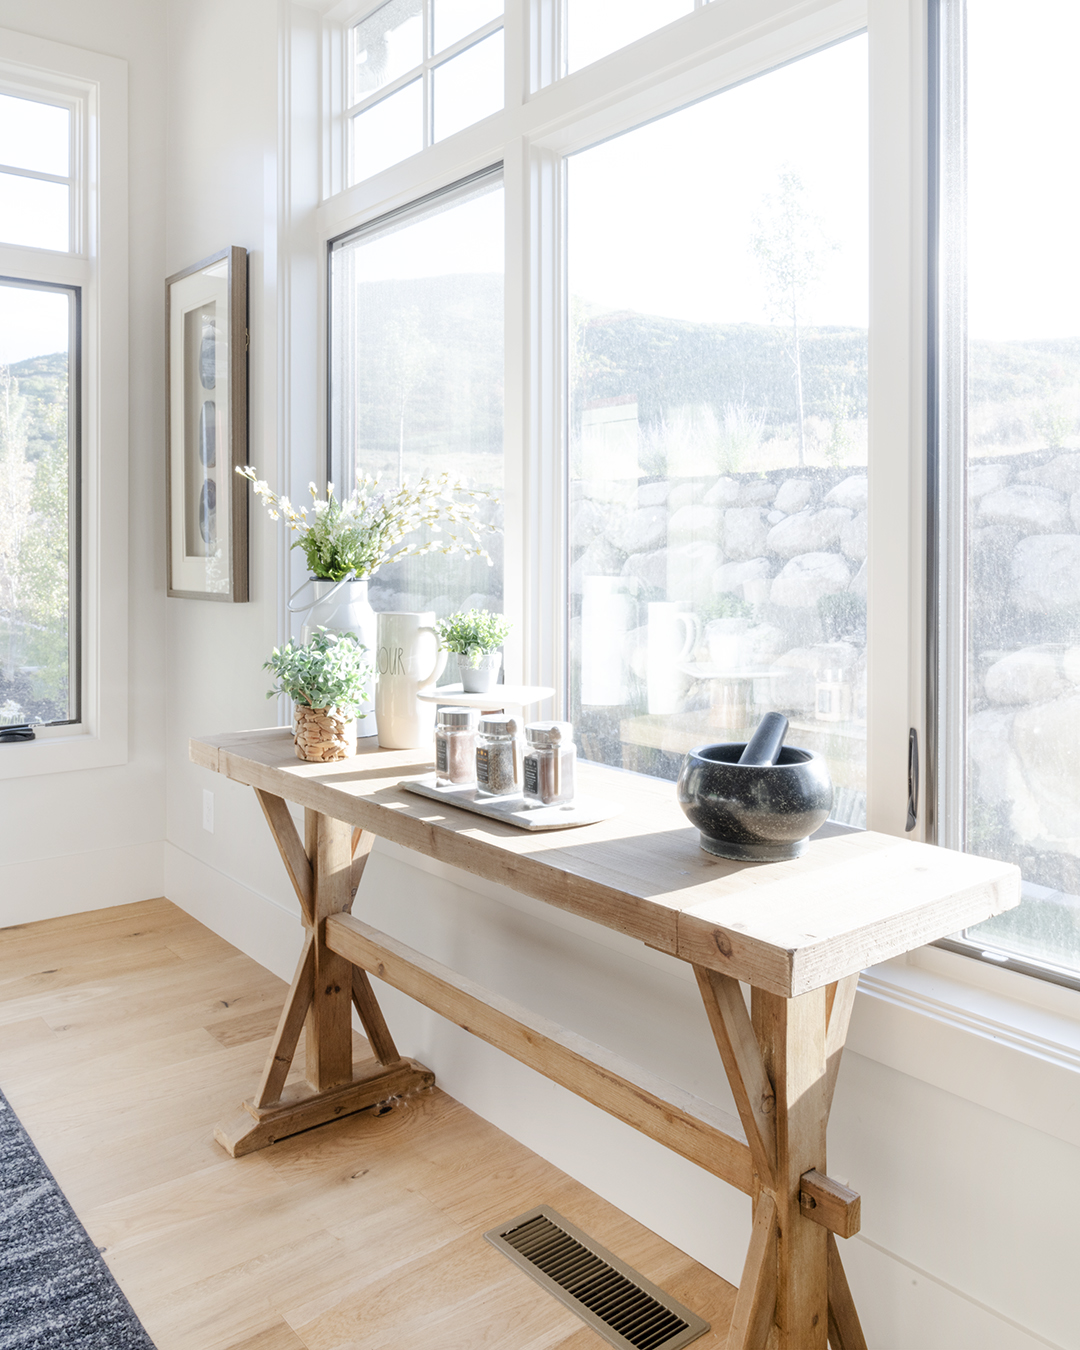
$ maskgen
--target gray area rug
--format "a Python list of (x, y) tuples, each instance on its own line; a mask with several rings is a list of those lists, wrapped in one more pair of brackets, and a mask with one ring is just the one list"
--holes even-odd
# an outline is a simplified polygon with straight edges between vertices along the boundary
[(4, 1096), (0, 1092), (0, 1350), (154, 1350), (153, 1344)]

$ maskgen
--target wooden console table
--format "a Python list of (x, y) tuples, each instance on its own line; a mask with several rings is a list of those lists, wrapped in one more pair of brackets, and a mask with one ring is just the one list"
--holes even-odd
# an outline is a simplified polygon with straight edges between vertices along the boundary
[[(859, 1230), (859, 1196), (826, 1175), (826, 1126), (860, 969), (983, 920), (1019, 903), (1019, 870), (1009, 865), (871, 832), (816, 839), (804, 858), (780, 864), (738, 864), (704, 853), (676, 802), (672, 784), (580, 765), (582, 790), (619, 802), (619, 817), (572, 831), (536, 834), (405, 792), (396, 783), (430, 768), (422, 752), (372, 749), (333, 765), (297, 761), (287, 728), (204, 737), (190, 742), (193, 762), (254, 788), (298, 898), (306, 931), (304, 947), (260, 1084), (239, 1118), (216, 1132), (234, 1157), (433, 1082), (429, 1069), (399, 1056), (368, 979), (371, 973), (752, 1196), (753, 1229), (728, 1341), (729, 1350), (862, 1350), (865, 1345), (835, 1241)], [(692, 965), (738, 1110), (738, 1119), (369, 927), (349, 913), (374, 838), (381, 837), (626, 934)], [(351, 1051), (351, 1007), (355, 1005), (376, 1058), (354, 1065)], [(302, 1028), (306, 1026), (306, 1083), (284, 1086)], [(306, 809), (303, 843), (286, 804)], [(739, 981), (751, 986), (748, 1011)]]

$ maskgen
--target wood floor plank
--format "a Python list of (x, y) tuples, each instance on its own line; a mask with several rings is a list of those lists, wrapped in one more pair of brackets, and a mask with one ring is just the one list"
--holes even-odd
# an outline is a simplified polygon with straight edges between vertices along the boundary
[(255, 1335), (233, 1344), (226, 1350), (306, 1350), (304, 1344), (290, 1327), (283, 1320)]
[[(381, 1117), (367, 1111), (281, 1142), (250, 1157), (232, 1160), (213, 1142), (213, 1125), (231, 1115), (256, 1085), (286, 986), (167, 902), (158, 900), (0, 932), (0, 1082), (160, 1350), (390, 1350), (390, 1346), (431, 1344), (454, 1350), (595, 1350), (596, 1335), (485, 1241), (483, 1230), (544, 1200), (714, 1323), (701, 1350), (721, 1350), (734, 1298), (732, 1287), (436, 1088), (415, 1095)], [(361, 1036), (353, 1035), (357, 1059), (369, 1053)], [(290, 1078), (304, 1071), (302, 1047)]]

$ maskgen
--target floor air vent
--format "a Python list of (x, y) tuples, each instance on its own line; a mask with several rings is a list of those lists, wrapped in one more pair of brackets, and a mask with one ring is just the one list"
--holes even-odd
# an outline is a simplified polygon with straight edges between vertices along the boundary
[(708, 1330), (710, 1325), (659, 1289), (547, 1206), (541, 1206), (485, 1234), (485, 1238), (505, 1254), (579, 1316), (600, 1335), (621, 1350), (678, 1350)]

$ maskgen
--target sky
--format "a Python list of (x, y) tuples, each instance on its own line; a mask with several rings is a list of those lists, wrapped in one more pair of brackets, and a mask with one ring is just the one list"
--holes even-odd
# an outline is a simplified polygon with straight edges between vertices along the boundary
[[(821, 222), (824, 272), (806, 302), (809, 323), (864, 326), (867, 321), (867, 142), (866, 37), (860, 35), (571, 157), (568, 166), (568, 267), (572, 291), (601, 306), (706, 322), (770, 322), (765, 274), (749, 248), (781, 173), (793, 171), (804, 184), (807, 207)], [(1015, 0), (969, 0), (968, 300), (970, 336), (1003, 340), (1080, 336), (1080, 250), (1076, 243), (1080, 188), (1075, 155), (1062, 149), (1076, 144), (1080, 108), (1075, 93), (1075, 54), (1080, 48), (1080, 6), (1073, 0), (1029, 0), (1024, 26), (1015, 24)], [(67, 244), (67, 187), (1, 172), (4, 165), (63, 175), (67, 172), (69, 113), (54, 106), (0, 95), (0, 242)], [(363, 268), (366, 278), (500, 271), (502, 192), (493, 192), (365, 245)], [(0, 286), (0, 363), (60, 350), (67, 342), (66, 300)], [(581, 37), (599, 0), (576, 0)], [(670, 19), (688, 0), (648, 0)], [(633, 0), (624, 16), (638, 24), (644, 0)]]
[(51, 291), (28, 287), (0, 284), (0, 366), (32, 357), (67, 350), (69, 338), (69, 297), (67, 292)]
[(571, 292), (607, 309), (625, 309), (700, 322), (773, 322), (765, 275), (749, 248), (759, 220), (768, 220), (768, 198), (776, 192), (782, 172), (795, 172), (803, 184), (808, 212), (821, 220), (823, 275), (807, 300), (810, 323), (867, 326), (868, 259), (866, 37), (859, 36), (729, 90), (572, 157), (568, 171), (568, 263)]

